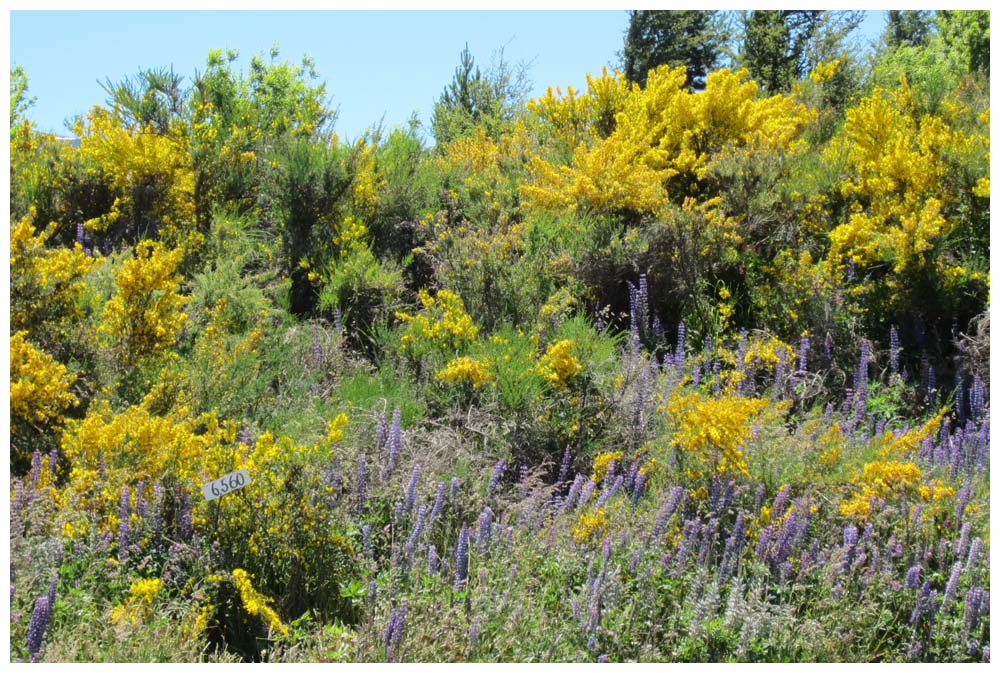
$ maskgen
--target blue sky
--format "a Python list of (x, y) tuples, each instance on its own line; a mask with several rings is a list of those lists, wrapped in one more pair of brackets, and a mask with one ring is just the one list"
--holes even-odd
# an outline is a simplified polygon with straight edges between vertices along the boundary
[[(209, 48), (234, 48), (240, 51), (239, 67), (245, 67), (253, 53), (265, 52), (277, 42), (283, 56), (297, 62), (303, 54), (311, 55), (340, 115), (334, 129), (343, 137), (354, 138), (383, 117), (386, 127), (405, 123), (413, 112), (428, 126), (434, 102), (451, 79), (466, 42), (479, 65), (488, 66), (494, 52), (505, 45), (505, 60), (530, 62), (529, 76), (536, 96), (550, 86), (585, 88), (585, 74), (618, 64), (628, 17), (624, 10), (597, 11), (513, 11), (509, 12), (415, 11), (10, 11), (10, 64), (24, 66), (29, 78), (29, 93), (38, 99), (28, 114), (42, 130), (65, 133), (64, 121), (106, 100), (98, 81), (117, 81), (144, 68), (172, 66), (175, 72), (189, 78), (203, 68)], [(863, 28), (865, 35), (877, 36), (885, 22), (881, 12), (872, 12)]]

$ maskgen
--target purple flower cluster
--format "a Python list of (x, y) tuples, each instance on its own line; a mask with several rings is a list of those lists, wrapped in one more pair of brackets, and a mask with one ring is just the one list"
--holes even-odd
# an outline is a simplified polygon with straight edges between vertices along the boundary
[(45, 632), (50, 622), (52, 614), (52, 605), (48, 596), (41, 596), (36, 601), (27, 633), (27, 649), (33, 661), (37, 660), (38, 655), (40, 651)]
[(403, 509), (407, 514), (411, 511), (415, 503), (417, 495), (417, 487), (420, 475), (420, 464), (414, 464), (409, 481), (407, 486), (403, 503)]
[(468, 528), (463, 526), (459, 534), (456, 552), (455, 575), (454, 588), (459, 590), (468, 577), (468, 552), (470, 537), (470, 533)]
[(501, 458), (496, 464), (488, 484), (487, 493), (488, 497), (492, 497), (507, 466), (505, 461)]
[(394, 661), (395, 650), (399, 645), (403, 637), (405, 628), (406, 604), (391, 611), (390, 618), (385, 633), (385, 645), (388, 661)]

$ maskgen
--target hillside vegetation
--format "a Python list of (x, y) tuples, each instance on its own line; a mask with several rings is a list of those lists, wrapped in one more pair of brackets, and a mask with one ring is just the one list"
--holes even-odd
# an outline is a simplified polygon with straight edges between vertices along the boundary
[[(190, 82), (165, 69), (106, 84), (109, 99), (76, 121), (77, 147), (33, 129), (25, 72), (12, 70), (10, 261), (11, 661), (981, 661), (989, 659), (989, 74), (973, 41), (975, 26), (944, 12), (915, 42), (887, 42), (868, 65), (845, 56), (815, 62), (785, 90), (760, 85), (747, 69), (715, 68), (694, 88), (684, 65), (658, 65), (637, 84), (608, 69), (587, 77), (587, 91), (557, 89), (525, 102), (522, 73), (504, 63), (480, 73), (467, 53), (435, 110), (433, 147), (416, 125), (339, 138), (326, 89), (310, 64), (259, 54), (241, 71), (236, 53), (214, 51)], [(207, 501), (203, 487), (241, 469), (251, 483), (232, 477)]]

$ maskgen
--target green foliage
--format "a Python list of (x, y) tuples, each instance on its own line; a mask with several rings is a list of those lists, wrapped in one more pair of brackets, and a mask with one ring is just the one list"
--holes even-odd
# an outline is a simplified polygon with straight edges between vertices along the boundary
[(13, 131), (15, 127), (21, 125), (25, 118), (25, 114), (35, 102), (36, 98), (28, 95), (28, 76), (23, 66), (18, 65), (10, 68), (10, 125), (13, 138)]
[(688, 71), (688, 87), (693, 90), (704, 90), (705, 78), (719, 63), (723, 47), (729, 39), (719, 12), (700, 10), (630, 10), (623, 54), (623, 69), (627, 80), (644, 86), (648, 71), (665, 64), (674, 67), (686, 67)]
[(467, 45), (460, 55), (460, 62), (451, 81), (442, 93), (435, 105), (432, 118), (432, 129), (438, 146), (465, 136), (477, 126), (484, 128), (491, 137), (499, 135), (523, 106), (529, 86), (526, 67), (505, 62), (502, 47), (490, 69), (483, 73), (476, 64)]
[(161, 134), (170, 134), (172, 125), (182, 116), (186, 102), (186, 92), (182, 85), (183, 78), (171, 69), (144, 69), (132, 78), (125, 78), (117, 84), (108, 79), (101, 86), (108, 95), (108, 107), (120, 111), (124, 121), (129, 128), (140, 128), (151, 127)]
[(815, 33), (823, 12), (812, 10), (755, 10), (743, 14), (744, 33), (740, 62), (750, 70), (751, 76), (769, 93), (789, 91), (793, 83), (807, 73), (807, 46)]

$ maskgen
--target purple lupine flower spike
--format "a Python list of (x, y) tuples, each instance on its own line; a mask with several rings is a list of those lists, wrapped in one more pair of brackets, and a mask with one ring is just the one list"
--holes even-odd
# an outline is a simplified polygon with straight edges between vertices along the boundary
[(487, 554), (491, 539), (493, 516), (493, 510), (488, 506), (483, 509), (478, 522), (478, 539), (477, 541), (480, 554)]
[(895, 326), (890, 327), (890, 343), (889, 354), (890, 374), (895, 376), (899, 371), (899, 362), (900, 344), (898, 332)]
[(571, 454), (569, 450), (569, 446), (566, 446), (558, 474), (557, 483), (562, 485), (567, 480), (571, 464), (572, 458)]
[(942, 609), (946, 608), (955, 598), (957, 592), (959, 580), (962, 568), (962, 561), (957, 561), (952, 568), (949, 579), (946, 585), (945, 593), (943, 598)]
[(128, 556), (128, 549), (130, 542), (130, 490), (126, 484), (122, 489), (119, 504), (119, 561), (124, 562)]
[(41, 475), (42, 457), (40, 452), (36, 450), (32, 453), (31, 466), (29, 477), (30, 490), (33, 492), (37, 489)]
[(573, 482), (562, 505), (563, 511), (569, 511), (576, 507), (584, 481), (584, 477), (578, 473), (575, 477)]
[(684, 345), (686, 330), (685, 322), (681, 321), (678, 326), (677, 337), (677, 343), (675, 349), (674, 361), (678, 373), (682, 373), (685, 356), (685, 349)]
[(427, 570), (428, 574), (436, 574), (438, 571), (440, 562), (435, 545), (431, 544), (428, 550), (428, 555)]
[(365, 558), (371, 560), (373, 557), (373, 552), (371, 539), (372, 525), (366, 523), (361, 527), (362, 537), (362, 547)]
[(468, 528), (463, 526), (459, 534), (458, 542), (456, 552), (456, 564), (454, 588), (458, 590), (468, 577), (468, 552), (470, 532)]
[(40, 651), (45, 632), (51, 619), (52, 613), (52, 607), (47, 596), (41, 596), (36, 601), (27, 633), (27, 649), (33, 661), (36, 661)]
[(506, 462), (501, 458), (496, 464), (488, 484), (487, 494), (490, 498), (493, 495), (502, 475), (506, 468)]
[(405, 512), (409, 513), (415, 503), (417, 495), (417, 486), (420, 475), (420, 464), (414, 464), (406, 491), (403, 506)]
[(686, 494), (686, 492), (683, 487), (677, 486), (672, 491), (670, 497), (659, 512), (652, 531), (652, 539), (656, 540), (660, 538), (665, 531), (670, 518)]
[(409, 539), (410, 545), (415, 546), (423, 532), (425, 524), (425, 520), (427, 512), (427, 508), (426, 504), (421, 504), (419, 507), (417, 517), (417, 521)]
[(646, 479), (646, 473), (642, 472), (638, 472), (635, 479), (635, 483), (631, 497), (631, 504), (634, 510), (637, 506), (639, 500), (643, 493)]
[(445, 499), (446, 489), (444, 481), (438, 481), (436, 487), (436, 496), (429, 517), (428, 523), (432, 522), (442, 514)]

